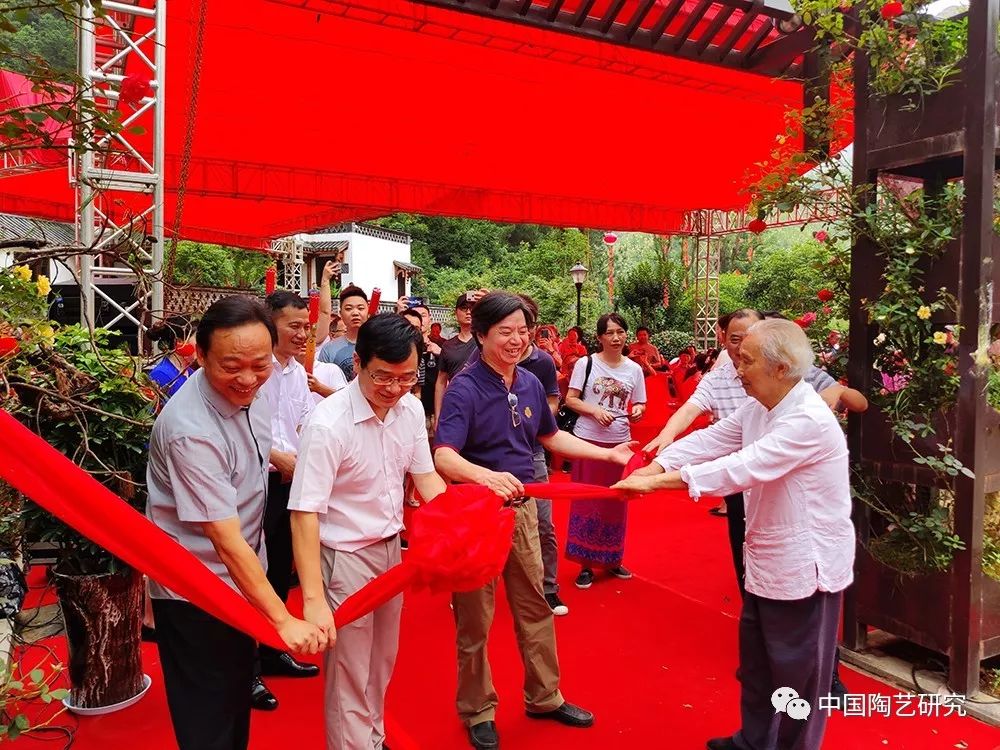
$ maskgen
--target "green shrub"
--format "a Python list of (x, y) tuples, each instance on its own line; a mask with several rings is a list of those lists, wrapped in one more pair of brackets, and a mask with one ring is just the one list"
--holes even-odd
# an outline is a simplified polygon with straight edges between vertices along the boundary
[(988, 373), (987, 379), (986, 398), (989, 405), (1000, 412), (1000, 368), (993, 366)]
[(671, 359), (677, 356), (681, 350), (691, 345), (695, 345), (694, 335), (690, 332), (674, 330), (666, 330), (652, 334), (650, 340), (657, 348), (664, 357)]

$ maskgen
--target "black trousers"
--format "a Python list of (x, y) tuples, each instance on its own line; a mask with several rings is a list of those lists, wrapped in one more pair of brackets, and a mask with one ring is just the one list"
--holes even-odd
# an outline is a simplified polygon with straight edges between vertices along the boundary
[(248, 686), (253, 674), (255, 643), (251, 638), (185, 601), (153, 599), (152, 604), (157, 627), (157, 641), (170, 715), (179, 750), (246, 750), (249, 742), (251, 704)]
[[(743, 493), (725, 496), (729, 540), (731, 552), (741, 598), (746, 599), (745, 581), (744, 544), (746, 528), (745, 507)], [(839, 682), (839, 653), (835, 647), (832, 657), (833, 661), (832, 678)]]
[[(738, 674), (741, 685), (741, 729), (733, 738), (739, 750), (820, 750), (828, 714), (827, 710), (819, 708), (819, 696), (828, 694), (836, 651), (836, 644), (842, 596), (818, 591), (808, 598), (790, 601), (771, 600), (748, 593), (744, 598), (739, 627), (740, 664)], [(772, 695), (777, 688), (792, 688), (809, 703), (811, 710), (806, 720), (796, 720), (783, 713), (776, 713), (771, 701)]]
[(746, 527), (744, 498), (742, 492), (725, 497), (729, 541), (734, 567), (741, 596), (745, 598), (745, 571), (743, 549)]
[[(290, 513), (287, 506), (290, 492), (290, 482), (282, 482), (280, 472), (269, 472), (268, 493), (263, 523), (263, 527), (267, 560), (267, 578), (282, 601), (287, 601), (290, 586), (293, 556), (290, 522)], [(260, 654), (264, 659), (276, 656), (279, 652), (265, 645), (260, 645)]]

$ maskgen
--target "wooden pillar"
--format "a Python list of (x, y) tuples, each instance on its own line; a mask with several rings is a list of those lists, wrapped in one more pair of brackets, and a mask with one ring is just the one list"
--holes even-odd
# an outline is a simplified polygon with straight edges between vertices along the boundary
[[(872, 272), (877, 260), (874, 247), (864, 234), (861, 223), (857, 221), (851, 255), (848, 379), (853, 387), (865, 393), (870, 392), (872, 376), (872, 346), (871, 328), (861, 300), (874, 298), (879, 292), (879, 275)], [(866, 127), (869, 105), (868, 97), (863, 94), (855, 95), (853, 175), (854, 187), (875, 183), (876, 175), (868, 166), (868, 136)], [(851, 650), (860, 650), (866, 646), (866, 625), (859, 621), (855, 589), (852, 585), (845, 593), (843, 619), (843, 642)], [(860, 414), (850, 413), (848, 417), (848, 443), (852, 467), (861, 465), (863, 432)], [(864, 503), (855, 499), (852, 516), (862, 545), (867, 544), (870, 525), (870, 508)], [(867, 92), (869, 73), (867, 56), (855, 55), (854, 70), (855, 92)], [(874, 190), (859, 198), (864, 206), (875, 199)]]
[(961, 327), (958, 360), (961, 377), (957, 405), (956, 458), (976, 473), (974, 479), (959, 474), (955, 483), (955, 532), (966, 542), (966, 549), (956, 555), (952, 570), (952, 647), (949, 680), (952, 690), (969, 696), (978, 690), (982, 635), (983, 583), (982, 559), (986, 453), (986, 421), (989, 407), (984, 397), (985, 373), (973, 365), (973, 354), (982, 344), (988, 344), (991, 310), (992, 259), (994, 243), (993, 215), (997, 109), (996, 95), (997, 65), (997, 29), (1000, 0), (978, 0), (970, 4), (964, 163), (965, 212), (962, 233), (958, 297)]
[[(804, 64), (803, 75), (805, 80), (803, 90), (803, 103), (806, 108), (814, 105), (817, 98), (829, 104), (830, 100), (830, 51), (828, 46), (821, 45), (815, 49), (808, 52), (803, 56)], [(814, 140), (811, 133), (806, 133), (804, 146), (807, 152), (817, 148), (824, 157), (830, 157), (831, 144), (829, 138), (825, 138), (821, 143)]]

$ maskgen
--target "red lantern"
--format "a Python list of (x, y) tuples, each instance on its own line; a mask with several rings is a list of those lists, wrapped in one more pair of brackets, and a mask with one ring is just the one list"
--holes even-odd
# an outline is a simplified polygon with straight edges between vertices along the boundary
[(0, 337), (0, 357), (16, 352), (19, 347), (17, 339), (7, 336), (3, 337)]
[(835, 294), (831, 290), (825, 289), (821, 289), (817, 294), (818, 299), (823, 302), (829, 302), (834, 298)]
[(276, 288), (276, 268), (272, 266), (266, 270), (265, 279), (265, 294), (268, 295), (272, 294)]
[(883, 5), (880, 11), (881, 16), (884, 20), (889, 21), (900, 16), (904, 11), (902, 2), (895, 1), (891, 2), (888, 2)]
[(150, 80), (132, 74), (126, 76), (122, 81), (119, 87), (119, 100), (125, 104), (132, 105), (139, 103), (142, 99), (152, 96), (153, 92)]
[(195, 350), (195, 345), (186, 341), (177, 343), (175, 347), (175, 351), (177, 355), (183, 358), (193, 357)]
[(751, 232), (755, 234), (759, 234), (763, 232), (767, 227), (766, 223), (762, 218), (758, 218), (753, 220), (748, 224), (747, 229)]
[(617, 239), (617, 235), (611, 232), (609, 232), (604, 234), (603, 240), (605, 244), (612, 245), (616, 243)]

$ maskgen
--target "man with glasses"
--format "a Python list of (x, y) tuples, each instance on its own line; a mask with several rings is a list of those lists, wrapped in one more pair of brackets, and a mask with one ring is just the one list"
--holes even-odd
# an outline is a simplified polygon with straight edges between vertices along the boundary
[[(524, 495), (523, 485), (535, 477), (533, 457), (535, 444), (566, 456), (626, 464), (633, 454), (628, 444), (603, 449), (558, 430), (539, 379), (518, 365), (530, 341), (528, 328), (535, 323), (529, 308), (521, 297), (504, 292), (491, 292), (478, 301), (472, 311), (471, 330), (481, 350), (480, 358), (455, 375), (444, 397), (435, 440), (435, 460), (440, 473), (452, 481), (481, 483), (512, 502)], [(516, 520), (512, 547), (502, 573), (525, 671), (524, 698), (528, 717), (554, 720), (573, 727), (590, 727), (594, 714), (565, 701), (559, 689), (559, 668), (552, 612), (543, 594), (543, 571), (535, 501), (516, 502)], [(495, 605), (496, 580), (476, 591), (452, 595), (457, 634), (458, 670), (457, 707), (474, 748), (490, 750), (499, 746), (494, 720), (498, 700), (485, 650)]]
[[(430, 500), (445, 490), (445, 483), (435, 471), (428, 444), (422, 405), (409, 391), (416, 383), (423, 338), (419, 330), (397, 314), (375, 315), (359, 329), (353, 360), (357, 378), (316, 407), (303, 433), (290, 494), (294, 555), (303, 595), (303, 618), (334, 635), (333, 612), (346, 598), (401, 561), (399, 534), (403, 526), (403, 485), (408, 472), (422, 497)], [(337, 632), (340, 647), (325, 654), (325, 707), (328, 750), (384, 748), (384, 697), (397, 654), (402, 596), (397, 597)]]

